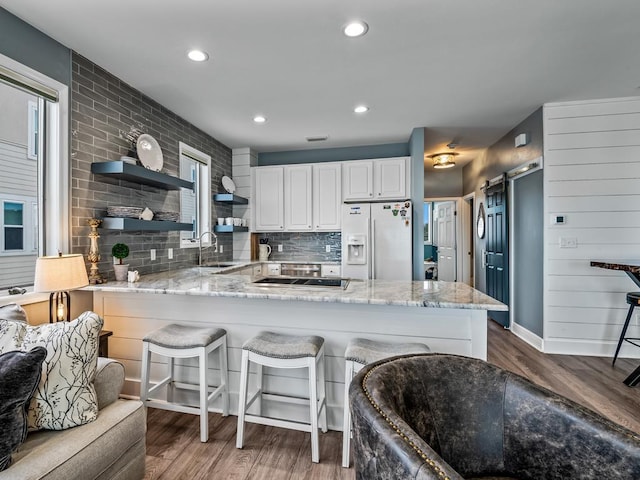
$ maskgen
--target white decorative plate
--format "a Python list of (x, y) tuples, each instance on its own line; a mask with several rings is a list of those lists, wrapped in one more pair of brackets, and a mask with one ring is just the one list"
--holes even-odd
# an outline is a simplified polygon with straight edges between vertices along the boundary
[(146, 134), (142, 134), (138, 138), (136, 146), (137, 146), (137, 151), (140, 161), (145, 168), (155, 171), (161, 171), (163, 164), (163, 155), (160, 147), (157, 141), (150, 135)]
[(234, 193), (236, 189), (236, 185), (235, 184), (231, 178), (227, 176), (223, 176), (221, 180), (222, 184), (222, 185), (227, 192), (232, 194)]

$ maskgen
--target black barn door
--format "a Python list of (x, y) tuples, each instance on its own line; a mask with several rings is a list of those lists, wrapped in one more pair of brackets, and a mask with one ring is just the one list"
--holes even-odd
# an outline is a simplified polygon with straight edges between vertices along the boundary
[[(508, 252), (508, 225), (507, 196), (507, 182), (501, 182), (500, 184), (489, 187), (486, 191), (486, 201), (487, 205), (486, 214), (486, 232), (487, 236), (486, 245), (486, 286), (488, 295), (508, 305), (509, 301)], [(509, 328), (509, 312), (495, 311), (489, 311), (488, 316), (505, 327)]]

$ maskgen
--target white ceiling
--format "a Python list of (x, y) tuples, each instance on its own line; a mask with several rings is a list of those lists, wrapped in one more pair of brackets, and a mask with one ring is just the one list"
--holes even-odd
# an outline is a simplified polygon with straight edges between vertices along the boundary
[[(429, 127), (427, 153), (434, 153), (455, 138), (468, 160), (476, 150), (489, 146), (545, 102), (640, 95), (640, 0), (631, 0), (317, 0), (52, 0), (0, 0), (1, 6), (138, 89), (230, 147), (251, 147), (259, 152), (406, 142), (414, 127)], [(370, 25), (368, 35), (351, 40), (341, 33), (341, 27), (350, 19), (363, 19)], [(185, 54), (191, 47), (208, 51), (211, 60), (199, 65), (188, 60)], [(372, 108), (366, 115), (353, 114), (353, 107), (363, 102)], [(329, 135), (327, 142), (307, 144), (305, 136)], [(266, 125), (253, 124), (252, 117), (259, 112), (268, 118)]]

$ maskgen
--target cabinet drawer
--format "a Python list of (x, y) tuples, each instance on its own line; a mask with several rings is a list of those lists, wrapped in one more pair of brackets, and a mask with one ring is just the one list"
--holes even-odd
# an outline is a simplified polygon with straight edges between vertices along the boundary
[(324, 277), (340, 277), (341, 275), (341, 266), (339, 265), (322, 265), (321, 268), (321, 276)]

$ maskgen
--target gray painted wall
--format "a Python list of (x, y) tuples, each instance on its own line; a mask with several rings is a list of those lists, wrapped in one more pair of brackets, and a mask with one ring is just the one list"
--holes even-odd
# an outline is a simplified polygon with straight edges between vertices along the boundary
[(424, 158), (425, 136), (425, 128), (416, 128), (412, 131), (409, 143), (411, 160), (411, 197), (413, 208), (413, 250), (412, 254), (413, 262), (413, 280), (424, 280), (423, 248), (424, 240), (423, 212), (424, 210), (424, 187), (423, 183), (424, 175)]
[(393, 144), (370, 145), (338, 148), (330, 148), (258, 153), (258, 166), (309, 163), (366, 159), (405, 156), (409, 156), (409, 145), (406, 143), (397, 143)]
[[(477, 218), (477, 210), (480, 202), (486, 203), (485, 197), (480, 189), (486, 180), (490, 180), (513, 168), (543, 155), (543, 138), (542, 107), (540, 107), (484, 152), (463, 168), (463, 196), (475, 192), (474, 219)], [(482, 266), (482, 252), (485, 247), (485, 239), (479, 239), (476, 235), (475, 256), (475, 281), (477, 290), (486, 291), (485, 270)], [(516, 148), (514, 144), (515, 137), (522, 133), (527, 133), (530, 139), (530, 143), (524, 147)], [(540, 225), (541, 230), (544, 225)]]
[(0, 7), (0, 53), (15, 60), (66, 85), (71, 85), (71, 52), (68, 48), (49, 37), (4, 9)]
[(544, 216), (543, 207), (543, 171), (539, 170), (535, 172), (517, 179), (512, 184), (514, 201), (512, 206), (514, 222), (512, 226), (514, 234), (512, 239), (516, 253), (513, 257), (514, 290), (512, 293), (515, 322), (542, 338), (543, 334), (543, 220)]
[(424, 176), (424, 198), (430, 198), (455, 197), (461, 197), (463, 189), (463, 172), (462, 168), (455, 168), (446, 170), (429, 170), (425, 169)]

